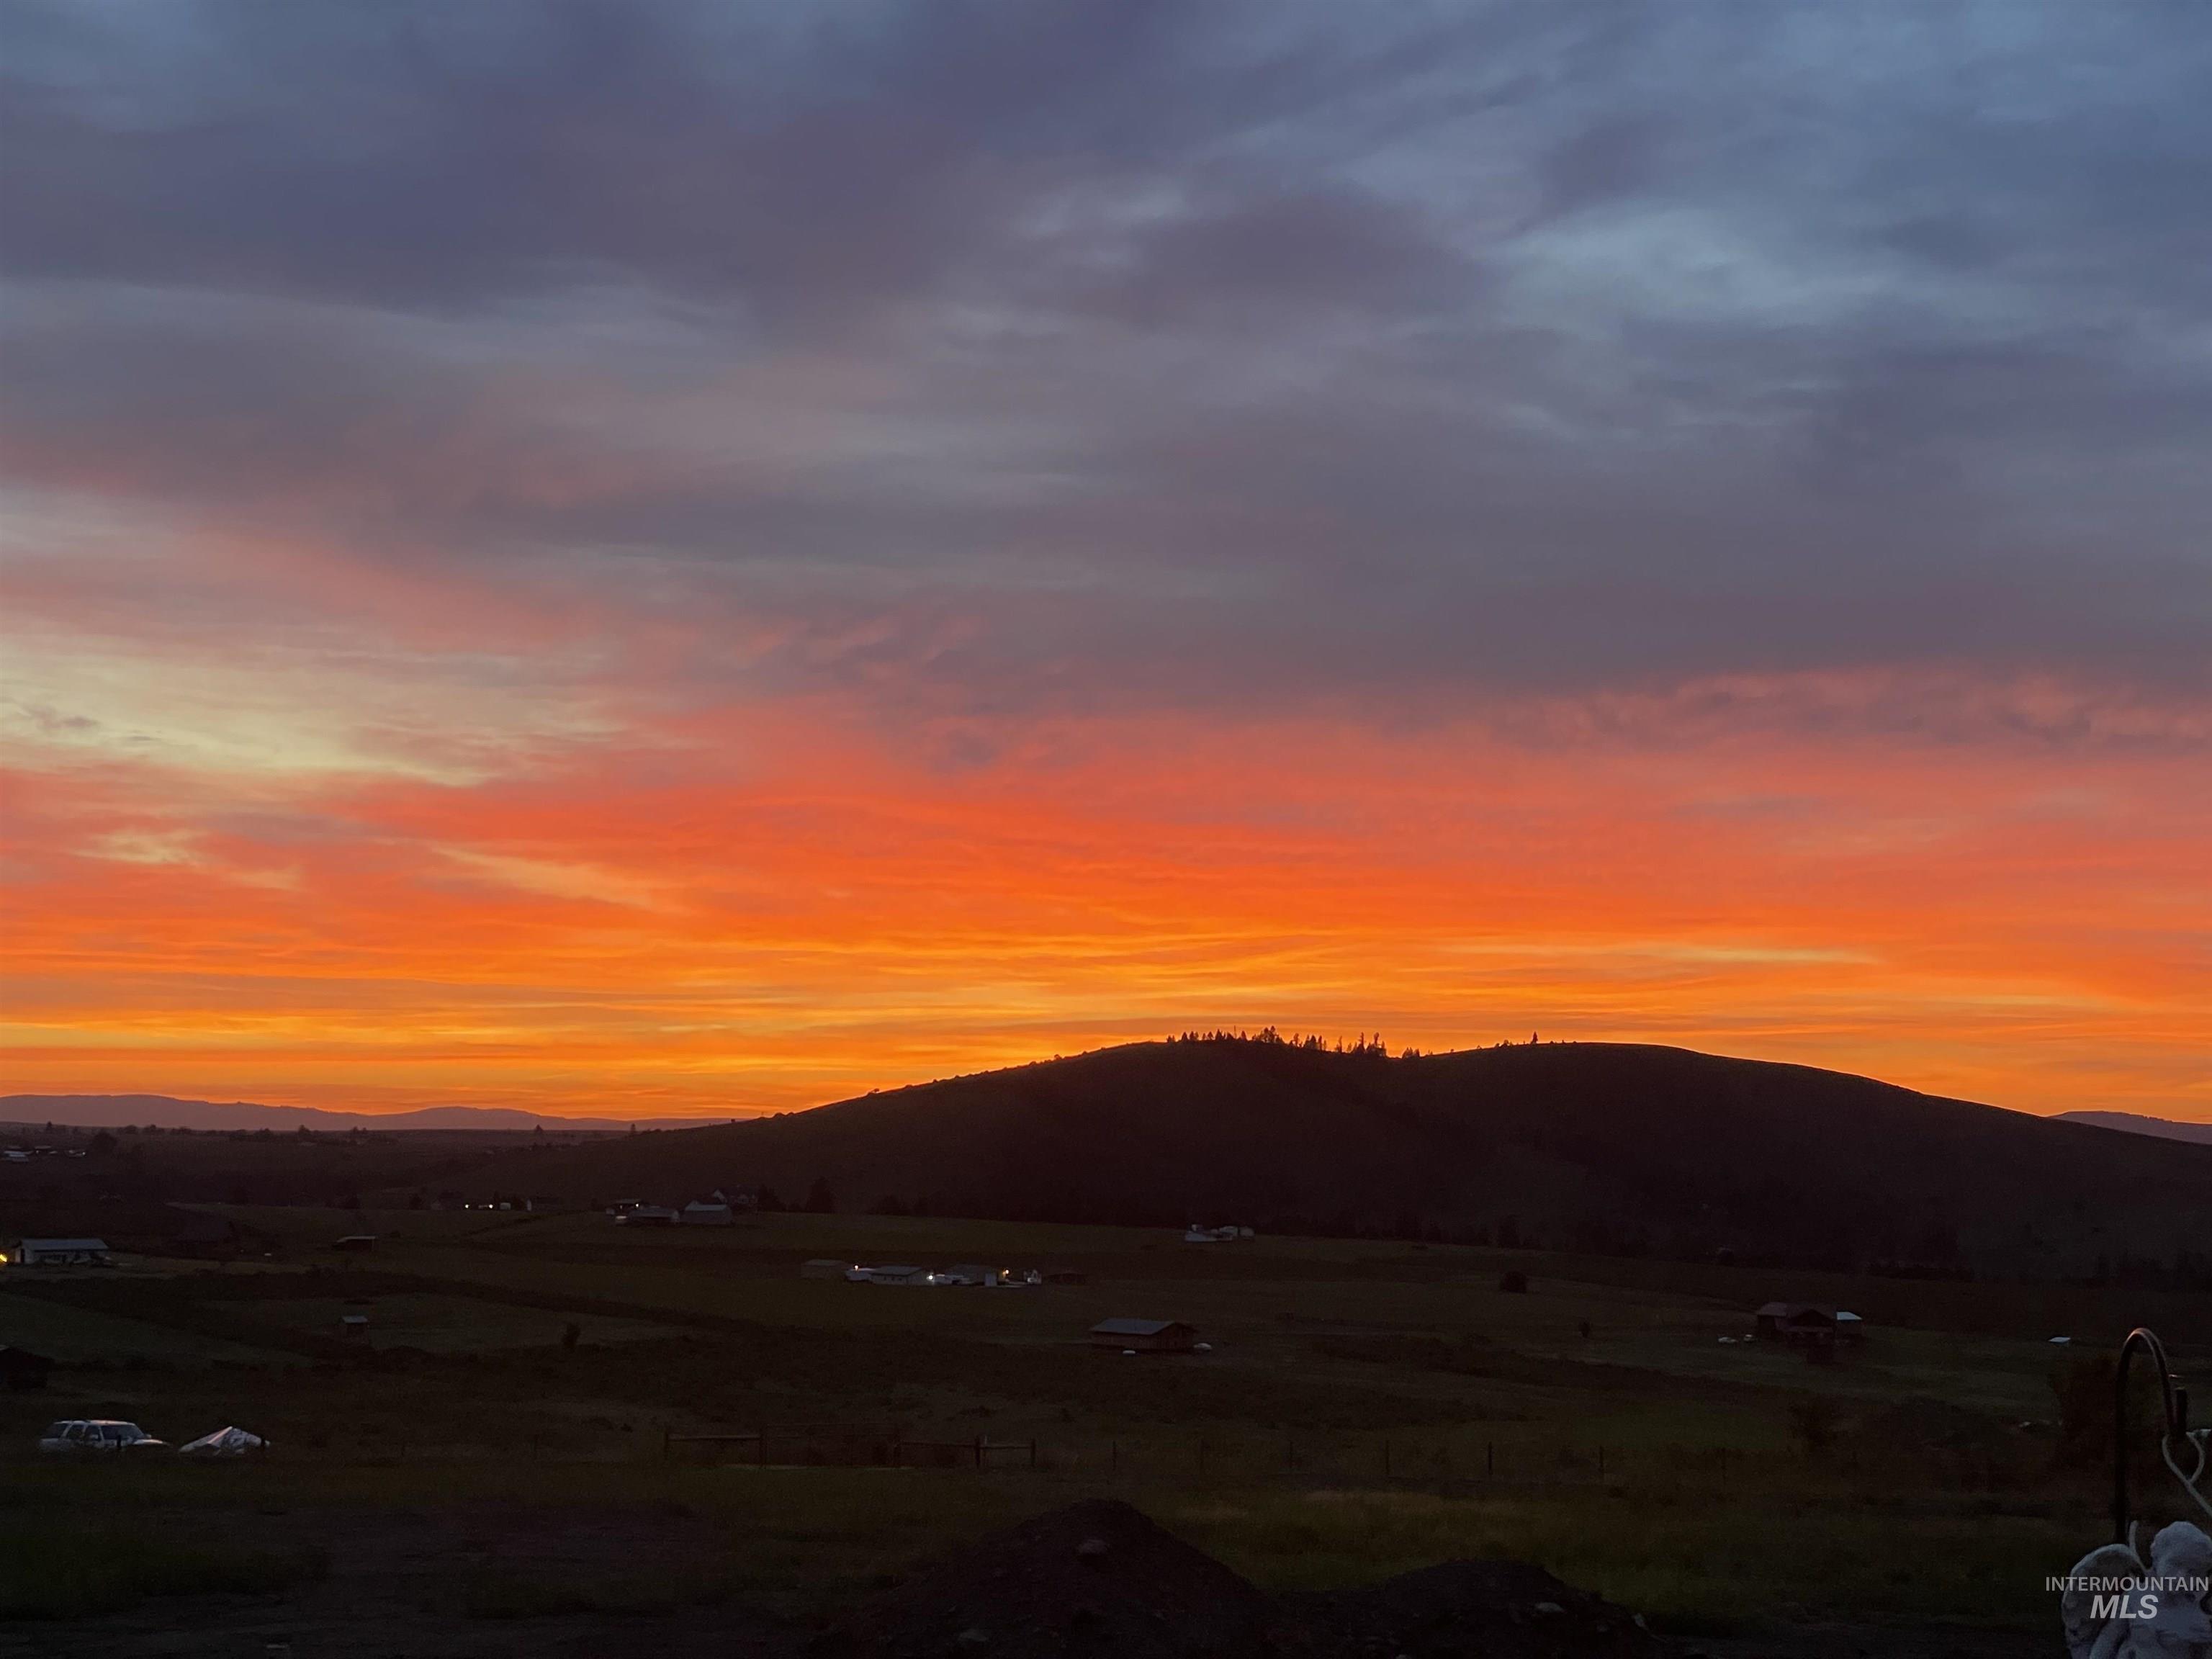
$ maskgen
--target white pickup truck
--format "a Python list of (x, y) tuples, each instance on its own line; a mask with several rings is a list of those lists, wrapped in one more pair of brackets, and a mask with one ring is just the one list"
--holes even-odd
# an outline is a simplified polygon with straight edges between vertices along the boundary
[(167, 1449), (167, 1443), (150, 1436), (134, 1423), (110, 1419), (67, 1419), (51, 1424), (37, 1441), (40, 1451), (50, 1453), (134, 1452)]

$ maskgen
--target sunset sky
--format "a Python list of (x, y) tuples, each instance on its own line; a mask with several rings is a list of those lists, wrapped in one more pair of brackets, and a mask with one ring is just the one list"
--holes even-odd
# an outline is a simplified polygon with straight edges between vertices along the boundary
[(746, 1114), (1194, 1027), (1276, 1025), (1438, 1048), (1543, 1036), (1656, 1042), (1835, 1066), (2035, 1111), (2111, 1108), (2212, 1121), (2212, 35), (2191, 5), (1040, 5), (0, 6), (0, 670), (6, 1091), (147, 1091), (367, 1110), (467, 1103), (617, 1116)]

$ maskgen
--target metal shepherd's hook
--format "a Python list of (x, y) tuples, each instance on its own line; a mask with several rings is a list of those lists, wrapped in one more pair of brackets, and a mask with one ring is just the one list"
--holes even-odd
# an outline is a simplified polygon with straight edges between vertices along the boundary
[[(2128, 1466), (2128, 1365), (2139, 1347), (2155, 1368), (2160, 1388), (2163, 1415), (2159, 1445), (2162, 1462), (2201, 1508), (2212, 1516), (2212, 1505), (2197, 1486), (2208, 1462), (2207, 1440), (2212, 1430), (2191, 1431), (2188, 1424), (2189, 1391), (2172, 1370), (2160, 1337), (2145, 1327), (2130, 1331), (2120, 1350), (2116, 1374), (2113, 1526), (2116, 1542), (2130, 1546)], [(2192, 1466), (2185, 1470), (2176, 1459), (2177, 1449), (2193, 1456)]]

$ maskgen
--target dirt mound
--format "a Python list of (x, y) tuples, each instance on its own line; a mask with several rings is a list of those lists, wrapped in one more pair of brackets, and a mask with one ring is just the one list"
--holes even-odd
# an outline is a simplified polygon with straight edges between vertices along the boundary
[(1453, 1659), (1656, 1659), (1668, 1651), (1624, 1610), (1569, 1588), (1540, 1570), (1511, 1562), (1452, 1562), (1353, 1590), (1268, 1597), (1214, 1559), (1169, 1534), (1129, 1504), (1093, 1499), (1036, 1518), (919, 1569), (906, 1583), (871, 1600), (811, 1647), (815, 1659), (1337, 1659), (1338, 1656)]
[(1224, 1565), (1164, 1531), (1133, 1506), (1113, 1500), (1089, 1500), (1036, 1518), (921, 1568), (906, 1583), (872, 1599), (815, 1648), (822, 1658), (959, 1656), (977, 1659), (1030, 1659), (1031, 1656), (1124, 1656), (1127, 1659), (1192, 1659), (1255, 1654), (1268, 1610), (1267, 1598)]

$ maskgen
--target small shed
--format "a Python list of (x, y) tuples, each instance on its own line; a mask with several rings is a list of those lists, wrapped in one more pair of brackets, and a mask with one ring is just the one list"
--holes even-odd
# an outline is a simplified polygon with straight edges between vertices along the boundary
[(378, 1242), (374, 1234), (357, 1234), (343, 1237), (334, 1241), (330, 1248), (336, 1250), (358, 1253), (373, 1250)]
[(1129, 1318), (1108, 1318), (1091, 1328), (1088, 1337), (1091, 1346), (1146, 1352), (1190, 1352), (1198, 1335), (1194, 1327), (1182, 1322)]
[(711, 1200), (695, 1200), (685, 1206), (681, 1213), (681, 1223), (687, 1225), (726, 1226), (733, 1224), (734, 1216), (730, 1204), (718, 1199)]
[(799, 1276), (805, 1279), (836, 1280), (847, 1279), (855, 1269), (855, 1265), (839, 1259), (818, 1258), (804, 1261), (799, 1269)]
[(25, 1238), (21, 1239), (14, 1257), (19, 1264), (27, 1266), (104, 1266), (109, 1264), (109, 1249), (105, 1239), (92, 1237), (59, 1238)]
[(368, 1334), (369, 1319), (366, 1314), (352, 1313), (341, 1315), (338, 1323), (341, 1336), (348, 1338), (365, 1338)]

